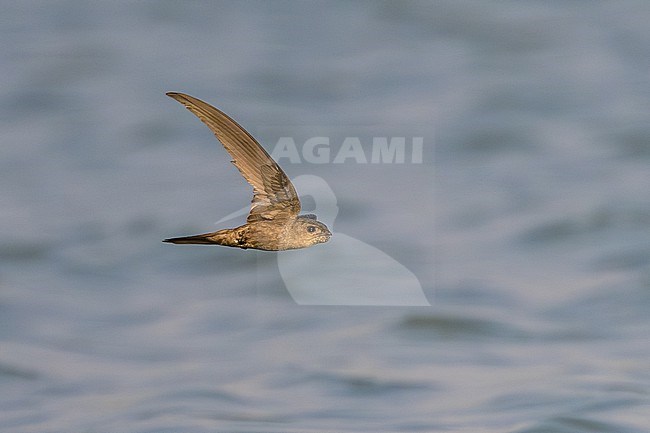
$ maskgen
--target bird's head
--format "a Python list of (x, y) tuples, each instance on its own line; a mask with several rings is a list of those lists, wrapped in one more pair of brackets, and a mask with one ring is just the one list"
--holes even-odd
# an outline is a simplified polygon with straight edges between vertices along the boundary
[(332, 234), (325, 224), (317, 220), (314, 215), (303, 215), (296, 218), (292, 228), (293, 234), (304, 242), (306, 246), (327, 242), (330, 238)]

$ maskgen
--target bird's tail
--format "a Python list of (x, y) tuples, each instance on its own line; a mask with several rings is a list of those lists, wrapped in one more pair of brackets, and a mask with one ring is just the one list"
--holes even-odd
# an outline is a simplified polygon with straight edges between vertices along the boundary
[(234, 230), (227, 229), (214, 232), (183, 237), (171, 238), (163, 240), (163, 242), (178, 244), (206, 244), (232, 246), (239, 246), (235, 235)]

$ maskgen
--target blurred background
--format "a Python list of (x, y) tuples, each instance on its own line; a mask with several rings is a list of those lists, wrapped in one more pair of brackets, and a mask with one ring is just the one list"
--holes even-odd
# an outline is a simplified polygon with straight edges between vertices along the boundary
[[(650, 3), (639, 1), (605, 2), (296, 2), (128, 1), (93, 2), (71, 1), (1, 1), (0, 25), (0, 430), (22, 432), (395, 432), (647, 432), (650, 409), (650, 206), (648, 196), (650, 181)], [(324, 178), (336, 196), (339, 210), (334, 230), (385, 252), (417, 277), (432, 307), (296, 306), (283, 285), (273, 253), (161, 244), (162, 238), (206, 232), (243, 222), (213, 223), (249, 202), (250, 190), (210, 132), (164, 92), (180, 90), (215, 104), (240, 122), (270, 150), (281, 136), (332, 137), (358, 136), (366, 145), (375, 136), (424, 137), (423, 164), (319, 164), (280, 162), (290, 177), (308, 174)], [(331, 286), (344, 287), (347, 279), (331, 275)]]

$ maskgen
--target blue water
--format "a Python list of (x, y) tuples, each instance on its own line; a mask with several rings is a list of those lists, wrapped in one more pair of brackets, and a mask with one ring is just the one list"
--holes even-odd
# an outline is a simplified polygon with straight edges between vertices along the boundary
[[(10, 432), (647, 432), (650, 427), (650, 124), (650, 2), (154, 2), (2, 1), (0, 45), (0, 430)], [(275, 253), (161, 243), (163, 238), (199, 233), (243, 222), (213, 223), (248, 203), (251, 191), (208, 130), (165, 93), (183, 91), (215, 104), (246, 126), (271, 152), (279, 137), (331, 137), (333, 155), (346, 137), (358, 137), (368, 151), (373, 137), (424, 137), (423, 163), (362, 164), (352, 158), (343, 164), (279, 161), (290, 177), (310, 175), (324, 179), (338, 199), (335, 232), (381, 251), (418, 279), (431, 307), (297, 305), (283, 284)], [(344, 288), (351, 268), (316, 282), (318, 287)], [(305, 200), (306, 212), (319, 205)]]

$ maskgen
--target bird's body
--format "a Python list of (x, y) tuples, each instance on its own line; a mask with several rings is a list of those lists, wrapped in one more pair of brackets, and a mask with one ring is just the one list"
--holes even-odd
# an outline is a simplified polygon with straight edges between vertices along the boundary
[(231, 229), (220, 230), (215, 232), (192, 236), (168, 239), (164, 241), (179, 244), (216, 244), (225, 246), (272, 251), (295, 249), (303, 248), (329, 240), (329, 234), (314, 238), (314, 242), (310, 241), (311, 236), (306, 240), (304, 236), (296, 235), (299, 231), (306, 231), (307, 226), (316, 224), (320, 226), (322, 223), (303, 217), (280, 222), (276, 221), (261, 221), (250, 223)]
[(211, 129), (233, 158), (233, 162), (247, 182), (252, 185), (254, 194), (246, 224), (235, 228), (191, 236), (165, 239), (164, 242), (180, 244), (213, 244), (234, 247), (274, 251), (304, 248), (330, 240), (331, 233), (325, 225), (317, 220), (314, 215), (300, 215), (300, 201), (294, 187), (286, 175), (278, 165), (249, 133), (224, 113), (204, 102), (185, 94), (171, 92), (166, 94), (181, 103)]

